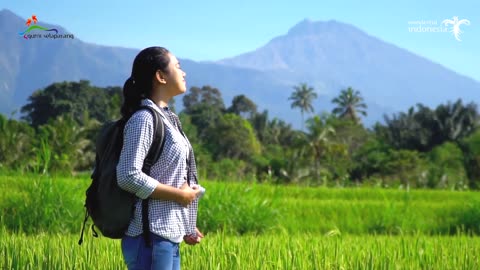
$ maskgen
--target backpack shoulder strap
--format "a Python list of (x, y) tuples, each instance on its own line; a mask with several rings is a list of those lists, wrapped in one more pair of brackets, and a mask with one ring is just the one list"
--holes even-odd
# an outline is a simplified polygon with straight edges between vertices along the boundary
[(145, 159), (142, 171), (148, 175), (150, 174), (150, 170), (153, 165), (158, 159), (160, 155), (163, 150), (165, 142), (165, 129), (164, 124), (162, 118), (158, 112), (154, 109), (148, 106), (141, 106), (140, 109), (146, 109), (152, 114), (153, 118), (154, 135), (152, 143)]
[[(165, 129), (164, 124), (162, 118), (158, 112), (154, 109), (148, 106), (141, 106), (140, 109), (146, 109), (152, 114), (153, 118), (154, 135), (153, 140), (144, 162), (142, 170), (145, 174), (150, 175), (151, 168), (158, 159), (160, 155), (163, 150), (165, 142)], [(145, 243), (147, 247), (151, 247), (150, 229), (148, 217), (148, 210), (149, 198), (142, 200), (142, 226)]]

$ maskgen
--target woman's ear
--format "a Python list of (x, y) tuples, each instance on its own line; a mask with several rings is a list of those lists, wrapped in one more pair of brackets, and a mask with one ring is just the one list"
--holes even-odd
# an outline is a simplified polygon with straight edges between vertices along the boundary
[(165, 77), (166, 77), (159, 69), (155, 74), (155, 78), (157, 81), (158, 82), (162, 84), (166, 84), (166, 80)]

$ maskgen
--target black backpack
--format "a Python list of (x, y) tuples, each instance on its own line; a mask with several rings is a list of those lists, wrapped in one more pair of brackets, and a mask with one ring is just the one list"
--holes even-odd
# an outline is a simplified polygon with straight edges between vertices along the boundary
[[(92, 182), (86, 192), (86, 199), (85, 203), (86, 211), (79, 243), (80, 246), (83, 241), (83, 236), (86, 222), (90, 216), (93, 222), (92, 229), (94, 237), (99, 237), (94, 228), (97, 227), (104, 236), (109, 238), (118, 239), (123, 237), (134, 214), (134, 208), (137, 198), (135, 195), (124, 190), (119, 187), (117, 181), (116, 169), (123, 145), (123, 132), (127, 119), (122, 119), (117, 121), (105, 124), (99, 134), (96, 141), (96, 153), (95, 166), (91, 176)], [(163, 149), (165, 141), (164, 138), (165, 127), (160, 114), (152, 108), (147, 106), (141, 106), (139, 110), (146, 109), (153, 115), (153, 124), (155, 132), (152, 144), (146, 156), (142, 170), (145, 174), (150, 174), (151, 167), (158, 159)], [(142, 201), (143, 229), (149, 231), (148, 218), (148, 199)], [(148, 237), (149, 233), (144, 233), (145, 237)], [(147, 244), (150, 240), (146, 238)]]

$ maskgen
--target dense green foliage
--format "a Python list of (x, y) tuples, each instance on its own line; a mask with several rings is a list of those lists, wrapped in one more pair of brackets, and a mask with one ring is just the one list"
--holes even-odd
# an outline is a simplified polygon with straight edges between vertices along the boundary
[[(201, 178), (231, 180), (254, 179), (258, 182), (289, 183), (330, 186), (377, 185), (383, 186), (458, 189), (478, 188), (480, 181), (480, 146), (479, 116), (475, 103), (464, 105), (461, 100), (440, 105), (433, 110), (419, 103), (407, 112), (385, 117), (385, 124), (377, 123), (371, 130), (362, 125), (360, 116), (366, 115), (366, 106), (359, 91), (349, 87), (340, 91), (339, 96), (331, 101), (336, 105), (331, 113), (312, 114), (323, 110), (312, 105), (317, 95), (312, 87), (304, 83), (294, 87), (290, 99), (292, 108), (299, 108), (302, 114), (311, 114), (304, 122), (298, 124), (303, 127), (299, 131), (281, 119), (269, 117), (268, 111), (258, 112), (256, 103), (244, 95), (234, 97), (230, 106), (225, 106), (220, 90), (211, 86), (193, 87), (182, 97), (183, 109), (179, 114), (185, 131), (194, 147)], [(91, 86), (88, 81), (56, 83), (34, 93), (23, 108), (23, 120), (19, 121), (0, 115), (0, 170), (9, 171), (70, 175), (91, 169), (94, 157), (94, 140), (101, 125), (118, 117), (121, 100), (121, 89), (117, 87), (102, 88)]]
[(121, 88), (117, 87), (108, 87), (104, 89), (96, 87), (90, 85), (89, 81), (82, 80), (79, 82), (65, 82), (52, 84), (44, 89), (34, 92), (29, 99), (29, 103), (22, 107), (22, 112), (25, 113), (25, 119), (35, 127), (45, 124), (51, 119), (64, 115), (70, 115), (81, 124), (84, 119), (84, 113), (88, 112), (89, 116), (101, 122), (107, 121), (119, 116), (119, 107), (121, 103)]

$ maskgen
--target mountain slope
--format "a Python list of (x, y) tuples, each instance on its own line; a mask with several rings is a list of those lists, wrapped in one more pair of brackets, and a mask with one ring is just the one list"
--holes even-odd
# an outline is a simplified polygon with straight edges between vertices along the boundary
[[(0, 15), (0, 41), (1, 46), (0, 59), (0, 81), (1, 113), (8, 113), (24, 104), (33, 91), (44, 87), (53, 82), (68, 80), (76, 81), (82, 79), (87, 79), (100, 86), (104, 86), (112, 84), (119, 84), (129, 72), (136, 50), (120, 48), (116, 48), (84, 43), (76, 39), (24, 39), (18, 33), (25, 30), (24, 20), (7, 10), (1, 10)], [(45, 27), (58, 29), (59, 33), (69, 33), (64, 28), (39, 21), (37, 24)]]
[[(24, 105), (29, 97), (35, 90), (40, 89), (54, 82), (67, 80), (77, 81), (81, 79), (89, 80), (96, 86), (122, 85), (130, 73), (133, 60), (139, 49), (129, 49), (114, 47), (101, 46), (85, 43), (77, 39), (59, 39), (55, 40), (41, 39), (25, 40), (17, 33), (25, 29), (24, 20), (8, 10), (1, 10), (0, 15), (0, 78), (0, 113), (8, 114)], [(212, 63), (198, 63), (181, 58), (183, 68), (188, 73), (187, 80), (189, 86), (211, 85), (221, 89), (227, 103), (237, 94), (244, 93), (256, 101), (264, 99), (266, 94), (273, 89), (277, 89), (283, 87), (263, 72), (234, 67), (227, 67)], [(59, 29), (59, 33), (69, 33), (61, 27), (47, 24), (40, 21), (38, 24), (47, 27)]]
[(334, 21), (322, 22), (313, 22), (304, 20), (289, 30), (286, 35), (275, 38), (264, 46), (254, 51), (217, 62), (225, 65), (256, 69), (281, 76), (293, 83), (303, 81), (311, 84), (322, 93), (332, 96), (337, 95), (340, 89), (350, 86), (361, 91), (368, 104), (373, 103), (400, 110), (419, 102), (432, 106), (459, 98), (472, 101), (480, 100), (480, 83), (469, 78), (458, 74), (440, 65), (371, 36), (352, 26)]

